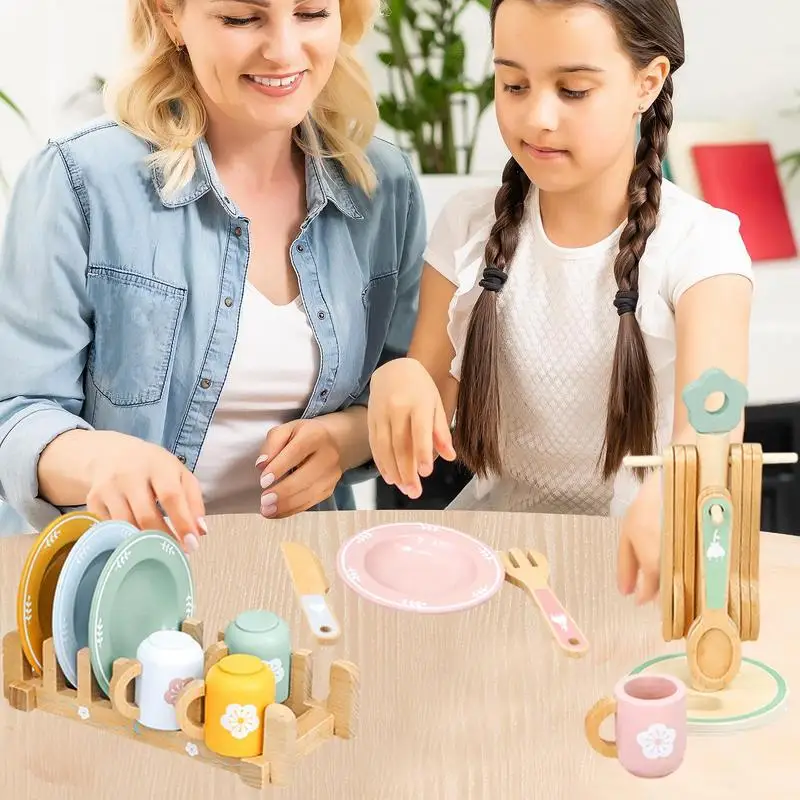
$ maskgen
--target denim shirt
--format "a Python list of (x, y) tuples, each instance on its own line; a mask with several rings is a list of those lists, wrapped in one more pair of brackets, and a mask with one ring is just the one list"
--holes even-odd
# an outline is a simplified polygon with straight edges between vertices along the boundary
[[(152, 146), (110, 120), (101, 119), (66, 137), (52, 141), (26, 165), (14, 189), (0, 252), (0, 499), (0, 532), (21, 531), (18, 513), (38, 529), (63, 512), (38, 497), (37, 463), (41, 452), (57, 435), (75, 428), (115, 430), (163, 445), (191, 469), (195, 466), (231, 361), (248, 265), (248, 220), (223, 190), (204, 139), (195, 148), (197, 168), (191, 181), (178, 195), (166, 196), (162, 176), (144, 163)], [(304, 305), (320, 349), (320, 372), (303, 415), (304, 419), (367, 403), (369, 379), (379, 363), (406, 352), (415, 320), (426, 230), (423, 200), (406, 155), (388, 143), (375, 138), (367, 151), (379, 181), (371, 197), (349, 183), (337, 162), (306, 157), (307, 215), (290, 250)], [(368, 476), (371, 464), (347, 474), (339, 489)]]

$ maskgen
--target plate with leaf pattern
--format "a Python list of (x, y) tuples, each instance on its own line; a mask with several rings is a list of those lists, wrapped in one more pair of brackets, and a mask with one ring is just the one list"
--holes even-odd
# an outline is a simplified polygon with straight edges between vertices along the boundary
[(73, 511), (58, 517), (40, 532), (30, 549), (21, 574), (17, 595), (17, 626), (24, 655), (36, 675), (43, 675), (43, 642), (52, 636), (52, 612), (56, 588), (61, 571), (70, 551), (83, 534), (99, 521), (97, 517), (84, 511)]
[(88, 646), (89, 616), (93, 595), (102, 569), (116, 548), (129, 537), (138, 533), (139, 529), (127, 521), (107, 520), (96, 524), (83, 535), (71, 550), (65, 561), (59, 577), (55, 592), (52, 617), (53, 645), (58, 663), (68, 683), (77, 689), (77, 658), (79, 650)]
[(120, 544), (109, 557), (97, 581), (89, 616), (89, 645), (93, 672), (100, 688), (108, 696), (113, 664), (117, 658), (135, 658), (139, 644), (156, 630), (180, 630), (181, 623), (194, 613), (194, 585), (189, 562), (174, 538), (160, 531), (146, 530), (133, 535)]

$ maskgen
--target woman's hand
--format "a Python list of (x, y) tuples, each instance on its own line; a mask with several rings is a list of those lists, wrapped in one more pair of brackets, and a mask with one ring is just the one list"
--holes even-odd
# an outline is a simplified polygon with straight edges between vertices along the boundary
[[(263, 452), (256, 463), (256, 467), (262, 469), (261, 481), (261, 512), (264, 517), (281, 518), (305, 511), (331, 496), (343, 474), (342, 459), (339, 446), (331, 425), (326, 424), (326, 416), (320, 418), (295, 420), (271, 429), (267, 435)], [(329, 417), (340, 417), (338, 413)]]
[[(49, 501), (58, 505), (85, 505), (88, 511), (103, 520), (127, 521), (143, 530), (159, 530), (174, 536), (188, 553), (199, 547), (199, 537), (207, 532), (204, 518), (205, 510), (199, 483), (195, 477), (177, 458), (162, 447), (125, 434), (108, 431), (79, 431), (66, 432), (52, 441), (43, 452), (39, 464), (40, 490)], [(70, 467), (81, 477), (73, 476), (71, 486), (62, 478)]]
[(433, 462), (437, 454), (451, 462), (456, 456), (447, 419), (440, 394), (432, 377), (419, 362), (411, 358), (402, 358), (390, 361), (379, 368), (372, 376), (368, 412), (369, 441), (375, 463), (386, 483), (395, 485), (409, 497), (416, 498), (422, 493), (420, 476), (427, 477), (433, 471)]
[(653, 473), (646, 478), (636, 498), (629, 507), (622, 521), (618, 560), (618, 588), (622, 594), (628, 595), (636, 591), (636, 601), (641, 604), (654, 599), (659, 592), (661, 547), (661, 521), (662, 493), (659, 473)]

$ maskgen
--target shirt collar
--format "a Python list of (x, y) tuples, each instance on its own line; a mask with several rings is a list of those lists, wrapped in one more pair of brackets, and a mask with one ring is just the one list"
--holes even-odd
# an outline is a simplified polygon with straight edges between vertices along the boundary
[[(330, 200), (344, 214), (353, 219), (364, 219), (354, 200), (354, 190), (347, 180), (340, 163), (334, 159), (327, 159), (306, 155), (305, 161), (307, 206), (310, 213), (322, 207)], [(204, 137), (200, 137), (194, 148), (196, 168), (189, 182), (176, 193), (168, 196), (165, 190), (166, 181), (162, 172), (153, 167), (153, 181), (162, 204), (169, 209), (184, 206), (197, 200), (209, 191), (213, 191), (221, 204), (231, 216), (240, 216), (240, 212), (233, 201), (226, 195), (215, 168), (209, 147)]]

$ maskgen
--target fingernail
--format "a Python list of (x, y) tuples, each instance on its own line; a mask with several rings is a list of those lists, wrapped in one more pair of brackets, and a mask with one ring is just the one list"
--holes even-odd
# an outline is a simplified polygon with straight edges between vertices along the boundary
[(197, 521), (203, 536), (208, 534), (208, 528), (205, 519), (201, 516)]
[(268, 461), (268, 456), (263, 454), (258, 457), (258, 458), (255, 463), (256, 468), (260, 467), (260, 466)]
[(196, 552), (199, 548), (199, 542), (197, 538), (194, 533), (190, 533), (185, 536), (183, 541), (185, 548), (190, 552)]
[(277, 494), (273, 493), (269, 493), (262, 496), (261, 501), (261, 506), (264, 507), (269, 506), (273, 506), (277, 504)]
[(264, 517), (268, 517), (272, 516), (276, 513), (277, 509), (276, 505), (261, 505), (261, 512)]
[(261, 476), (260, 483), (261, 487), (265, 489), (269, 487), (273, 483), (275, 479), (274, 475), (271, 473), (265, 473)]

